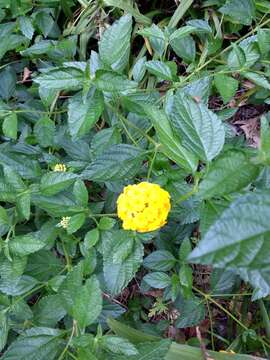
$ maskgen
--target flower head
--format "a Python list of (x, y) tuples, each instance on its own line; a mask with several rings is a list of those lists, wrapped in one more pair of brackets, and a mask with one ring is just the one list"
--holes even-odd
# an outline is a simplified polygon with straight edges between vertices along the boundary
[(55, 165), (53, 169), (54, 172), (66, 172), (67, 168), (66, 170), (66, 165), (64, 164), (59, 163)]
[(70, 217), (62, 217), (61, 221), (60, 222), (60, 226), (65, 229), (68, 227), (69, 223)]
[(134, 230), (140, 232), (148, 232), (156, 230), (166, 224), (167, 217), (171, 207), (170, 200), (170, 196), (168, 192), (160, 187), (159, 185), (146, 182), (142, 182), (137, 185), (130, 185), (126, 186), (118, 198), (117, 203), (117, 212), (119, 217), (123, 222), (123, 228), (126, 230)]

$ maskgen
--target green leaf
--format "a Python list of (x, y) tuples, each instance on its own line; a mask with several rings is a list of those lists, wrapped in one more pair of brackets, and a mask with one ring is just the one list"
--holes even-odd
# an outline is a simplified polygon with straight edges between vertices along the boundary
[(147, 38), (149, 38), (150, 43), (155, 52), (161, 57), (163, 54), (166, 48), (167, 40), (164, 33), (157, 25), (153, 24), (152, 23), (151, 27), (142, 29), (138, 31), (138, 35), (139, 34)]
[(98, 91), (92, 88), (84, 101), (81, 94), (76, 95), (69, 100), (68, 111), (68, 124), (70, 133), (73, 138), (78, 138), (88, 133), (95, 124), (99, 118), (103, 111), (104, 106), (102, 94)]
[(16, 73), (12, 67), (7, 66), (0, 74), (0, 97), (4, 99), (5, 100), (9, 100), (14, 94), (16, 86)]
[(118, 246), (119, 241), (124, 240), (121, 242), (127, 241), (128, 237), (132, 236), (129, 232), (122, 230), (110, 230), (112, 231), (107, 231), (102, 234), (103, 268), (104, 276), (107, 288), (111, 295), (115, 295), (120, 293), (127, 285), (131, 281), (142, 262), (143, 254), (143, 248), (142, 244), (138, 242), (134, 242), (133, 248), (130, 254), (122, 261), (123, 257), (116, 262), (114, 261), (118, 259), (116, 259), (113, 255)]
[(260, 160), (267, 163), (267, 164), (270, 163), (270, 130), (268, 118), (266, 116), (262, 116), (261, 118), (260, 135)]
[(128, 356), (136, 355), (139, 353), (138, 352), (135, 346), (127, 340), (120, 337), (115, 336), (105, 335), (99, 340), (99, 346), (105, 350), (106, 350), (116, 354), (120, 354)]
[(29, 329), (24, 332), (16, 339), (12, 343), (2, 357), (3, 360), (24, 360), (26, 359), (53, 360), (57, 357), (63, 349), (64, 341), (60, 338), (63, 336), (61, 330), (54, 329), (42, 327), (34, 327)]
[(220, 119), (210, 110), (203, 104), (196, 102), (182, 93), (178, 92), (173, 98), (173, 102), (171, 116), (173, 126), (175, 130), (181, 137), (183, 141), (183, 145), (192, 153), (199, 157), (201, 160), (210, 161), (219, 154), (222, 149), (224, 143), (225, 133), (224, 127)]
[(0, 312), (0, 351), (2, 351), (6, 345), (7, 340), (9, 331), (9, 327), (7, 315), (5, 312)]
[(74, 195), (78, 204), (84, 207), (86, 207), (88, 203), (89, 197), (88, 191), (86, 186), (82, 180), (78, 179), (77, 179), (75, 183), (74, 182), (73, 193)]
[(31, 193), (29, 192), (25, 192), (20, 194), (17, 196), (16, 204), (16, 208), (21, 216), (27, 220), (29, 220), (30, 216), (31, 208)]
[(111, 181), (122, 180), (126, 178), (132, 178), (138, 171), (142, 162), (144, 156), (144, 152), (138, 148), (131, 145), (125, 144), (120, 144), (118, 145), (112, 145), (109, 149), (104, 151), (104, 153), (100, 155), (83, 171), (81, 175), (83, 179), (97, 181)]
[(257, 35), (258, 43), (260, 50), (263, 55), (263, 56), (267, 56), (270, 50), (270, 29), (258, 29)]
[(86, 215), (84, 213), (80, 213), (80, 214), (73, 215), (69, 220), (68, 226), (67, 229), (67, 233), (70, 234), (74, 233), (75, 232), (82, 227), (86, 219)]
[(10, 226), (10, 222), (9, 219), (8, 214), (5, 208), (0, 205), (0, 237), (4, 235), (4, 234), (8, 232)]
[(144, 56), (137, 61), (132, 69), (132, 75), (134, 80), (139, 83), (143, 78), (145, 74), (146, 71), (145, 64), (147, 60), (148, 59)]
[(17, 119), (17, 114), (14, 112), (10, 112), (5, 118), (2, 125), (2, 128), (4, 135), (12, 139), (17, 139), (17, 126), (18, 128)]
[(170, 45), (171, 45), (173, 50), (176, 54), (177, 55), (182, 58), (184, 62), (189, 63), (193, 62), (195, 60), (196, 54), (196, 44), (194, 40), (190, 35), (186, 35), (185, 37), (171, 39), (170, 41)]
[(19, 22), (20, 29), (24, 36), (31, 40), (33, 36), (34, 32), (34, 28), (32, 24), (31, 18), (26, 16), (20, 16), (18, 20)]
[(205, 199), (208, 199), (215, 196), (222, 196), (240, 190), (250, 184), (254, 180), (255, 180), (259, 173), (259, 167), (252, 163), (249, 158), (244, 152), (236, 150), (229, 150), (224, 153), (211, 164), (208, 172), (207, 172), (199, 186), (199, 195)]
[(1, 151), (0, 154), (0, 164), (3, 164), (8, 166), (18, 173), (20, 176), (26, 179), (31, 179), (39, 177), (41, 172), (40, 166), (38, 162), (38, 161), (32, 159), (27, 156), (19, 154), (14, 154), (10, 152), (6, 151)]
[(37, 139), (40, 146), (45, 147), (49, 147), (54, 145), (55, 125), (53, 121), (49, 118), (47, 117), (43, 117), (36, 122), (34, 126), (34, 133)]
[(95, 77), (93, 80), (93, 84), (100, 90), (107, 92), (120, 92), (135, 89), (138, 85), (135, 81), (131, 81), (125, 76), (112, 71), (98, 70), (97, 69)]
[(233, 44), (233, 48), (229, 54), (228, 59), (228, 65), (230, 69), (235, 70), (242, 69), (246, 63), (246, 56), (244, 50), (239, 46), (235, 44)]
[(84, 246), (86, 250), (88, 250), (95, 246), (99, 240), (99, 238), (100, 234), (98, 229), (96, 228), (87, 232), (84, 239)]
[(147, 256), (144, 260), (143, 265), (147, 268), (152, 270), (161, 271), (167, 271), (171, 270), (174, 266), (176, 262), (176, 260), (174, 256), (168, 251), (164, 250), (159, 250), (153, 252)]
[(70, 316), (77, 320), (80, 327), (83, 328), (91, 324), (96, 320), (100, 313), (102, 308), (102, 295), (97, 278), (93, 275), (91, 278), (87, 279), (84, 285), (82, 285), (83, 278), (83, 274), (82, 272), (83, 268), (81, 262), (68, 274), (65, 280), (60, 287), (59, 292), (61, 294), (63, 306), (64, 306)]
[(177, 308), (179, 310), (180, 314), (180, 315), (176, 321), (176, 327), (182, 329), (180, 328), (192, 327), (198, 325), (205, 317), (205, 308), (202, 301), (200, 299), (196, 298), (192, 298), (187, 300), (183, 300)]
[(61, 297), (57, 294), (58, 295), (51, 295), (42, 297), (39, 302), (35, 304), (34, 309), (34, 322), (37, 326), (54, 327), (56, 326), (57, 322), (61, 320), (66, 314), (66, 312), (64, 308), (63, 309), (62, 301)]
[(217, 74), (214, 78), (214, 82), (216, 87), (222, 98), (224, 103), (227, 103), (235, 94), (238, 88), (239, 82), (233, 78), (229, 76), (221, 74)]
[(186, 261), (192, 249), (192, 247), (189, 238), (185, 238), (181, 243), (179, 250), (179, 259), (181, 263), (186, 263)]
[(39, 10), (35, 15), (35, 21), (38, 27), (46, 39), (47, 35), (48, 36), (52, 29), (54, 25), (54, 21), (50, 13), (49, 13), (44, 10)]
[(154, 273), (150, 273), (144, 276), (143, 280), (150, 286), (154, 288), (161, 289), (165, 288), (171, 284), (171, 280), (169, 276), (166, 273), (162, 272), (152, 272)]
[(210, 264), (216, 267), (232, 270), (237, 273), (246, 281), (251, 281), (252, 285), (257, 288), (255, 298), (265, 296), (270, 293), (270, 273), (268, 260), (270, 255), (269, 238), (270, 225), (267, 214), (270, 212), (270, 195), (269, 191), (261, 192), (257, 191), (239, 197), (227, 208), (210, 228), (198, 245), (193, 251), (189, 257), (189, 261), (196, 263)]
[(102, 217), (99, 222), (98, 227), (101, 230), (108, 230), (112, 229), (116, 222), (116, 220), (112, 218), (108, 217)]
[(189, 297), (192, 293), (193, 274), (191, 267), (185, 264), (184, 264), (180, 267), (179, 274), (179, 279), (184, 295), (184, 296)]
[(15, 236), (9, 243), (9, 248), (10, 250), (14, 255), (23, 256), (36, 252), (43, 248), (46, 244), (44, 242), (39, 240), (35, 235), (30, 233), (28, 234)]
[(162, 146), (161, 150), (166, 156), (177, 164), (182, 167), (188, 171), (193, 172), (196, 170), (198, 162), (197, 158), (190, 152), (183, 147), (180, 141), (174, 134), (170, 123), (168, 118), (164, 112), (152, 106), (145, 106), (145, 111), (148, 116), (151, 120), (154, 126)]
[(40, 188), (42, 193), (46, 195), (54, 195), (70, 186), (70, 185), (76, 181), (77, 175), (72, 173), (66, 172), (61, 172), (55, 171), (57, 172), (51, 172), (47, 173), (42, 176), (41, 181)]
[(254, 72), (248, 71), (250, 72), (242, 72), (242, 75), (248, 79), (249, 80), (253, 82), (257, 85), (266, 89), (270, 90), (270, 83), (266, 77), (264, 75), (258, 74)]
[[(128, 357), (131, 360), (165, 360), (171, 344), (171, 340), (165, 339), (164, 340), (147, 343), (148, 342), (144, 342), (141, 344), (137, 345), (137, 347), (139, 354), (135, 355), (132, 355)], [(122, 355), (124, 356), (119, 356), (114, 360), (125, 360), (127, 359), (126, 355)], [(109, 357), (113, 359), (115, 358)]]
[(32, 80), (37, 83), (42, 87), (57, 90), (78, 90), (83, 87), (84, 77), (84, 72), (76, 68), (72, 67), (68, 68), (67, 66), (63, 68), (56, 68), (50, 71), (43, 73)]
[(153, 61), (147, 61), (145, 64), (146, 69), (152, 74), (163, 80), (172, 80), (172, 75), (170, 67), (163, 62), (161, 61), (155, 60), (151, 60)]
[(200, 224), (200, 231), (202, 235), (203, 236), (204, 236), (212, 224), (219, 218), (222, 213), (230, 204), (229, 200), (217, 199), (206, 200), (202, 205), (201, 209)]
[(132, 18), (130, 14), (123, 16), (118, 20), (113, 23), (102, 35), (101, 40), (99, 44), (99, 54), (102, 62), (116, 71), (123, 71), (126, 67), (128, 63), (129, 59), (130, 49), (130, 42), (132, 27)]
[(9, 185), (13, 188), (15, 192), (22, 192), (26, 190), (27, 189), (26, 186), (18, 173), (12, 168), (10, 166), (4, 165), (3, 167), (5, 180), (6, 180)]
[(230, 17), (235, 21), (245, 25), (250, 25), (255, 17), (255, 8), (253, 0), (227, 0), (224, 6), (223, 6), (218, 10), (222, 13), (229, 16)]

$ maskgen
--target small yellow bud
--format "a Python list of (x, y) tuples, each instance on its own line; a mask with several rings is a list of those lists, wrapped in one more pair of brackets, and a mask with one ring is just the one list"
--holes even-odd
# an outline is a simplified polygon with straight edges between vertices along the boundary
[(63, 217), (60, 222), (60, 226), (65, 229), (68, 227), (69, 223), (70, 217)]
[(171, 206), (169, 193), (157, 184), (142, 182), (137, 185), (130, 185), (126, 186), (118, 198), (117, 203), (117, 210), (118, 216), (123, 222), (123, 228), (126, 230), (132, 230), (140, 232), (148, 232), (156, 230), (165, 225)]
[(53, 169), (53, 171), (58, 172), (66, 172), (67, 169), (65, 164), (63, 164), (59, 163), (55, 165)]

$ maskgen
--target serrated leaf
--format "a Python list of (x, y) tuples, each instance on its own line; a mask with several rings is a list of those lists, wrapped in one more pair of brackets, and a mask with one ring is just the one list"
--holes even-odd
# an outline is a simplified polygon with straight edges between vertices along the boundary
[(99, 283), (96, 277), (92, 276), (91, 278), (87, 279), (84, 285), (82, 285), (83, 277), (83, 270), (82, 263), (80, 263), (68, 274), (65, 280), (61, 286), (59, 292), (61, 295), (63, 304), (70, 316), (77, 320), (80, 327), (83, 328), (91, 324), (96, 320), (100, 313), (102, 308), (102, 294), (100, 288)]
[(83, 206), (87, 206), (89, 196), (87, 188), (83, 181), (79, 179), (78, 178), (74, 184), (73, 191), (73, 193), (74, 195), (78, 204)]
[(31, 40), (33, 36), (34, 32), (34, 28), (32, 24), (31, 18), (26, 16), (20, 16), (18, 20), (19, 20), (19, 23), (20, 29), (24, 36)]
[(61, 337), (63, 332), (60, 330), (42, 327), (34, 327), (29, 329), (24, 332), (16, 339), (12, 343), (2, 357), (3, 360), (33, 360), (38, 358), (40, 360), (54, 360), (59, 353), (63, 350), (64, 342)]
[(253, 0), (227, 0), (225, 4), (218, 10), (221, 12), (226, 15), (228, 15), (234, 20), (242, 24), (246, 25), (250, 25), (255, 16), (255, 8)]
[(76, 181), (77, 175), (72, 173), (66, 172), (62, 172), (54, 171), (56, 172), (51, 172), (47, 173), (42, 176), (41, 181), (40, 187), (42, 194), (49, 195), (54, 195), (70, 186), (70, 185)]
[(80, 229), (83, 225), (86, 219), (86, 215), (83, 213), (79, 213), (81, 214), (72, 215), (74, 216), (70, 217), (69, 222), (67, 228), (67, 233), (70, 234), (74, 233), (75, 232)]
[(134, 81), (129, 80), (126, 76), (118, 74), (118, 73), (112, 71), (98, 70), (97, 69), (95, 76), (93, 80), (93, 84), (100, 90), (107, 92), (119, 92), (124, 91), (131, 90), (136, 88), (138, 84)]
[(104, 153), (100, 155), (83, 171), (81, 175), (83, 179), (91, 180), (96, 181), (113, 181), (120, 180), (133, 177), (137, 172), (142, 162), (144, 156), (144, 152), (138, 148), (131, 145), (125, 144), (120, 144), (118, 145), (112, 145), (109, 149), (104, 151)]
[(34, 128), (34, 133), (39, 143), (42, 147), (46, 147), (53, 146), (54, 142), (55, 129), (55, 125), (53, 121), (49, 118), (45, 117), (40, 119), (35, 123)]
[(80, 70), (73, 67), (68, 68), (65, 67), (61, 68), (57, 68), (42, 74), (32, 80), (37, 83), (42, 87), (57, 90), (77, 90), (83, 87), (84, 77), (84, 73)]
[(170, 159), (177, 163), (181, 167), (182, 167), (188, 171), (194, 172), (197, 166), (198, 161), (196, 157), (190, 152), (183, 147), (180, 141), (174, 134), (170, 123), (168, 118), (164, 112), (152, 106), (145, 106), (145, 111), (148, 116), (151, 120), (154, 126), (162, 146), (161, 151)]
[(4, 312), (0, 312), (0, 350), (1, 352), (4, 348), (6, 344), (8, 336), (9, 330), (9, 326), (7, 314)]
[(214, 78), (214, 82), (216, 87), (222, 98), (224, 103), (227, 103), (235, 94), (238, 88), (238, 86), (239, 82), (233, 78), (229, 76), (221, 74), (217, 74)]
[[(238, 198), (227, 208), (210, 228), (198, 245), (193, 251), (189, 257), (189, 261), (197, 263), (211, 264), (216, 267), (230, 269), (239, 274), (244, 280), (252, 281), (252, 284), (256, 289), (257, 296), (265, 296), (270, 293), (270, 282), (269, 257), (270, 253), (269, 240), (269, 236), (270, 226), (267, 215), (270, 210), (270, 195), (269, 191), (259, 192), (249, 193)], [(252, 275), (256, 281), (252, 280)]]
[(180, 315), (176, 321), (176, 326), (177, 328), (181, 328), (192, 327), (198, 325), (205, 317), (205, 308), (203, 303), (200, 299), (196, 298), (192, 298), (187, 300), (183, 300), (180, 305), (176, 307), (180, 311)]
[(135, 242), (131, 253), (127, 256), (123, 262), (119, 261), (118, 263), (113, 262), (113, 257), (116, 241), (121, 237), (126, 239), (129, 233), (123, 230), (112, 230), (110, 231), (106, 231), (102, 236), (103, 261), (103, 269), (105, 281), (109, 292), (113, 295), (119, 294), (134, 276), (142, 262), (143, 254), (143, 247), (141, 243)]
[(17, 126), (18, 128), (17, 119), (17, 115), (15, 112), (11, 112), (10, 114), (6, 116), (3, 122), (2, 127), (2, 128), (4, 135), (12, 139), (17, 139)]
[(132, 18), (130, 14), (123, 16), (118, 20), (113, 23), (102, 35), (101, 40), (99, 44), (99, 54), (102, 62), (116, 71), (123, 71), (126, 67), (128, 63), (129, 59), (130, 47), (130, 42), (132, 27)]
[(252, 163), (249, 158), (244, 152), (235, 150), (229, 150), (223, 154), (212, 163), (209, 170), (203, 179), (199, 186), (199, 196), (208, 199), (212, 197), (225, 195), (240, 190), (250, 184), (254, 180), (255, 180), (259, 173), (259, 167)]
[(189, 63), (194, 61), (196, 56), (196, 44), (194, 40), (189, 34), (184, 37), (172, 39), (170, 40), (170, 44), (172, 48), (176, 54), (177, 55), (182, 58), (184, 62)]
[(151, 45), (155, 52), (161, 57), (163, 54), (166, 48), (167, 41), (166, 37), (164, 33), (156, 24), (152, 24), (151, 27), (145, 28), (138, 31), (138, 35), (139, 34), (149, 39)]
[(224, 127), (220, 119), (210, 110), (203, 104), (195, 102), (195, 101), (183, 94), (179, 93), (174, 96), (171, 117), (173, 126), (175, 130), (179, 134), (183, 141), (183, 145), (192, 153), (199, 157), (201, 160), (210, 161), (219, 154), (224, 144), (225, 132)]
[(103, 111), (104, 105), (103, 96), (98, 90), (92, 89), (84, 101), (81, 94), (76, 95), (69, 100), (68, 111), (68, 124), (70, 133), (73, 138), (78, 138), (88, 133), (90, 129), (94, 126), (96, 122), (99, 118)]
[(41, 298), (41, 300), (36, 303), (34, 307), (34, 322), (37, 326), (41, 326), (54, 327), (57, 323), (59, 321), (66, 315), (66, 310), (63, 308), (62, 301), (61, 297), (58, 295), (48, 295), (50, 296), (45, 296)]
[(38, 251), (44, 247), (45, 246), (44, 242), (37, 239), (33, 234), (30, 233), (26, 235), (19, 235), (14, 237), (9, 243), (9, 248), (11, 253), (20, 256), (24, 256)]
[(132, 69), (132, 75), (134, 80), (139, 83), (143, 78), (145, 74), (146, 71), (145, 64), (147, 60), (148, 59), (144, 56), (145, 57), (140, 58), (135, 64)]
[(138, 352), (135, 346), (127, 340), (116, 336), (105, 335), (100, 339), (99, 344), (102, 348), (115, 354), (120, 354), (128, 356), (136, 355), (139, 353)]
[(144, 276), (143, 280), (150, 286), (154, 288), (161, 289), (165, 288), (171, 284), (171, 280), (169, 276), (166, 273), (162, 272), (153, 272)]
[(29, 192), (26, 192), (19, 194), (16, 201), (16, 207), (20, 215), (27, 220), (29, 220), (30, 216), (30, 214), (31, 208), (30, 210), (31, 204), (31, 193)]
[(241, 74), (249, 80), (253, 82), (257, 85), (266, 89), (270, 90), (270, 83), (266, 77), (264, 75), (258, 74), (254, 72), (249, 71), (247, 71), (244, 72)]
[(152, 61), (147, 61), (145, 64), (146, 69), (152, 74), (163, 80), (172, 80), (172, 75), (171, 70), (168, 65), (167, 66), (164, 62), (156, 60), (150, 60)]
[(172, 269), (176, 262), (176, 260), (174, 256), (168, 251), (164, 250), (157, 250), (148, 255), (144, 260), (143, 265), (147, 268), (152, 270), (161, 271), (167, 271)]

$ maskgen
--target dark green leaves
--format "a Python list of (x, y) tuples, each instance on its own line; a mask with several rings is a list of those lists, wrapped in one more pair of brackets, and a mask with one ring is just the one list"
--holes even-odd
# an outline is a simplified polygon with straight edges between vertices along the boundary
[(124, 179), (133, 177), (139, 169), (142, 162), (144, 156), (144, 152), (138, 148), (131, 145), (123, 144), (115, 145), (104, 151), (102, 155), (100, 155), (86, 168), (82, 174), (82, 176), (84, 179), (96, 181), (104, 181)]
[(229, 150), (213, 162), (209, 170), (200, 184), (199, 189), (199, 195), (204, 198), (208, 198), (225, 195), (239, 190), (250, 184), (258, 176), (259, 170), (258, 166), (252, 163), (248, 156), (244, 152), (235, 150)]
[(67, 172), (62, 172), (54, 171), (56, 172), (51, 172), (44, 175), (41, 179), (41, 183), (40, 187), (42, 194), (49, 195), (53, 195), (65, 189), (71, 185), (75, 180), (78, 177), (75, 174)]
[(83, 328), (91, 324), (96, 320), (100, 313), (102, 308), (102, 297), (100, 288), (99, 283), (96, 277), (94, 276), (86, 280), (86, 282), (82, 286), (83, 275), (82, 270), (83, 272), (82, 264), (80, 264), (73, 269), (73, 271), (68, 274), (65, 280), (61, 286), (60, 291), (64, 308), (66, 309), (70, 316), (77, 320), (80, 327)]
[(69, 129), (71, 136), (75, 138), (80, 137), (86, 134), (96, 122), (99, 118), (103, 110), (103, 97), (101, 93), (94, 89), (92, 89), (86, 99), (82, 99), (82, 95), (78, 94), (70, 99), (68, 109), (68, 121)]
[(72, 67), (68, 68), (62, 67), (64, 68), (58, 68), (44, 73), (35, 78), (34, 81), (42, 87), (58, 90), (77, 90), (83, 87), (84, 74), (81, 70)]
[[(137, 241), (134, 241), (132, 233), (121, 230), (113, 230), (111, 231), (106, 231), (102, 236), (103, 265), (104, 278), (109, 292), (113, 295), (120, 293), (121, 291), (129, 282), (134, 276), (142, 262), (143, 252), (143, 247), (141, 243)], [(114, 256), (117, 252), (118, 256)]]
[(238, 81), (231, 77), (226, 75), (218, 74), (216, 74), (214, 79), (215, 85), (223, 100), (225, 104), (226, 103), (234, 96), (238, 88)]
[(252, 21), (255, 16), (255, 6), (253, 0), (227, 0), (224, 6), (223, 6), (218, 10), (221, 12), (229, 16), (234, 20), (242, 24), (246, 25), (250, 25)]
[(34, 327), (27, 330), (18, 337), (11, 345), (5, 353), (2, 358), (4, 360), (18, 360), (33, 359), (37, 358), (41, 360), (54, 360), (56, 356), (60, 354), (64, 346), (64, 342), (62, 339), (62, 331), (54, 329), (42, 327)]
[(125, 76), (112, 71), (98, 70), (96, 73), (95, 77), (93, 80), (93, 84), (100, 90), (107, 92), (113, 92), (111, 93), (125, 91), (134, 89), (137, 87), (137, 83), (135, 81), (127, 80), (129, 79)]
[(132, 19), (131, 15), (125, 15), (117, 21), (103, 33), (101, 40), (99, 44), (99, 52), (101, 60), (104, 64), (110, 67), (116, 71), (120, 71), (124, 70), (127, 65), (129, 59), (130, 45), (130, 41), (132, 26)]
[(222, 268), (231, 269), (242, 276), (247, 281), (251, 281), (256, 290), (255, 298), (263, 297), (270, 293), (269, 270), (268, 261), (270, 253), (269, 242), (269, 235), (270, 227), (267, 214), (269, 214), (270, 208), (270, 194), (266, 190), (265, 192), (256, 192), (247, 194), (238, 198), (228, 207), (211, 227), (200, 242), (198, 246), (191, 254), (189, 258), (191, 262), (210, 264)]
[(210, 161), (219, 154), (222, 149), (224, 142), (225, 133), (223, 125), (217, 116), (203, 104), (195, 102), (195, 101), (179, 92), (173, 97), (173, 102), (171, 116), (173, 127), (183, 139), (183, 145), (191, 152), (196, 154), (201, 160)]

